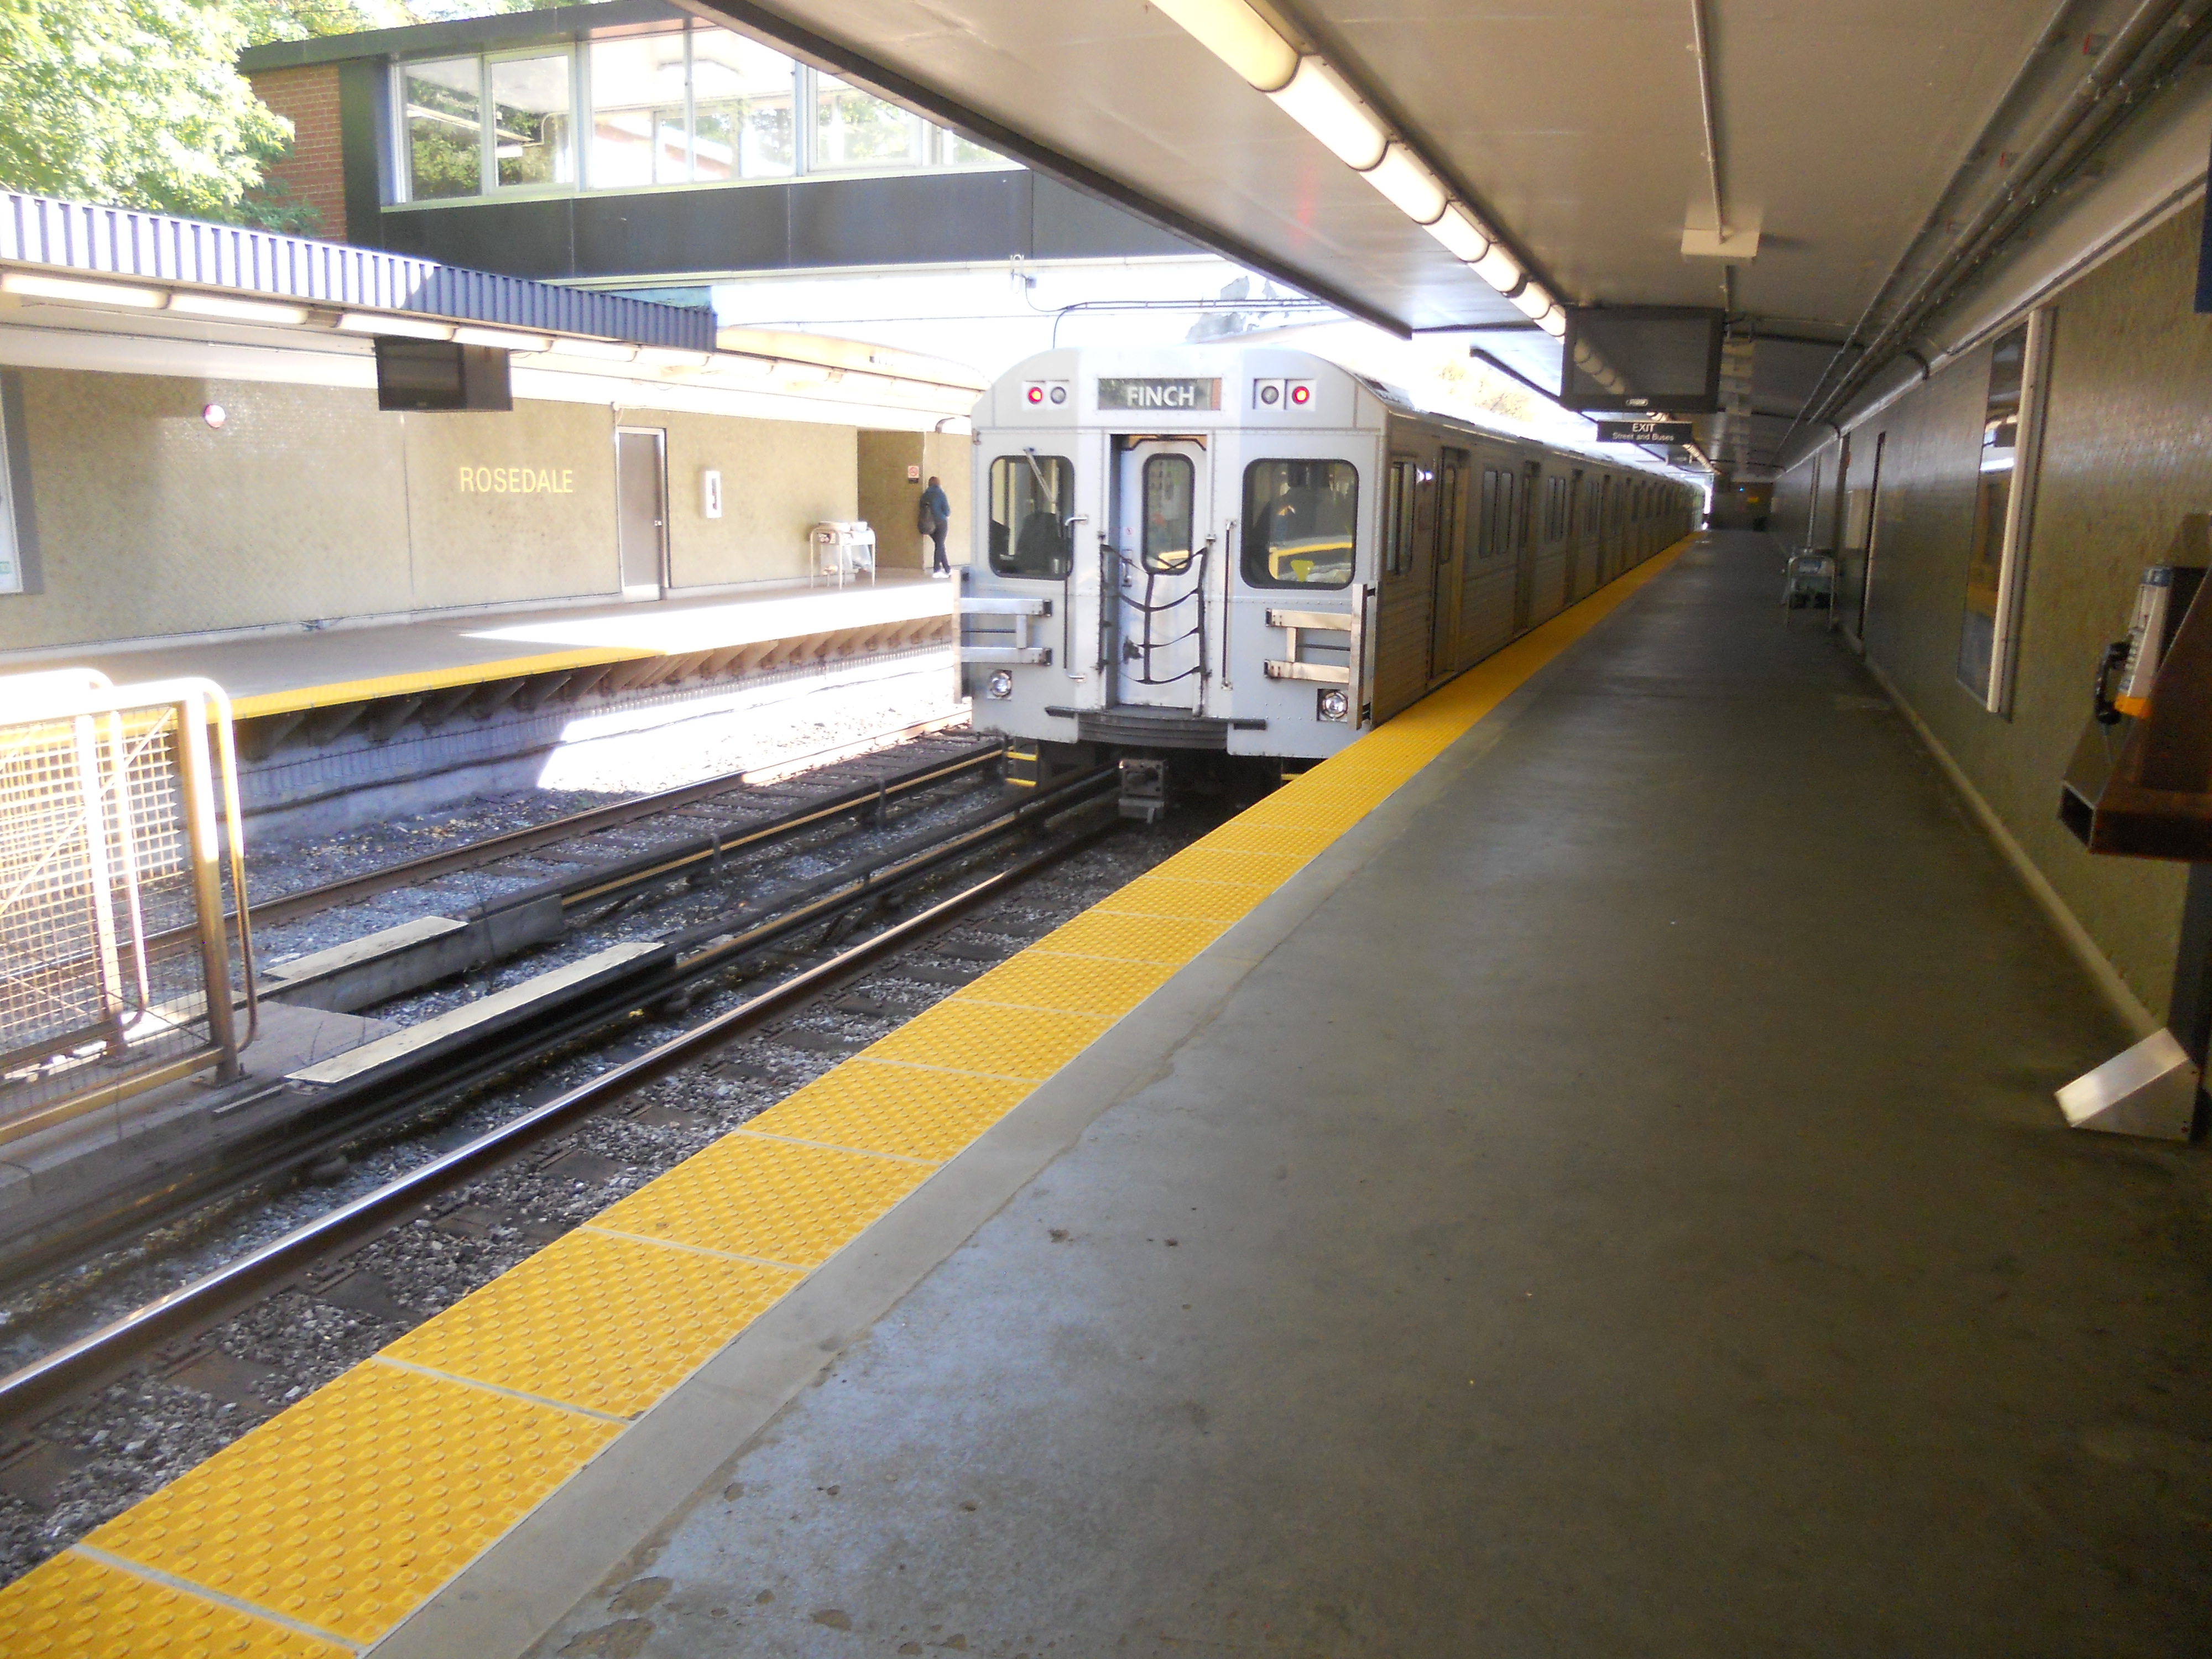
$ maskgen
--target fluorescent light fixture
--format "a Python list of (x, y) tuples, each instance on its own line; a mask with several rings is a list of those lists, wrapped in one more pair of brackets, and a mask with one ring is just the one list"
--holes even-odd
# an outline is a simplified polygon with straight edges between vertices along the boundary
[(136, 309), (159, 309), (164, 305), (167, 295), (161, 290), (103, 282), (44, 276), (25, 271), (10, 271), (0, 276), (0, 291), (26, 298)]
[(1418, 225), (1427, 226), (1436, 222), (1445, 212), (1449, 198), (1433, 173), (1402, 143), (1392, 142), (1388, 145), (1381, 162), (1361, 175)]
[(462, 325), (453, 330), (453, 338), (459, 343), (519, 352), (535, 353), (546, 351), (551, 343), (551, 337), (509, 330)]
[(555, 337), (548, 349), (554, 355), (612, 362), (629, 362), (636, 360), (639, 349), (635, 345), (613, 341), (572, 337)]
[(1270, 93), (1286, 86), (1297, 71), (1299, 58), (1295, 49), (1243, 0), (1152, 0), (1156, 7), (1259, 90)]
[(453, 340), (455, 331), (451, 324), (416, 318), (349, 312), (342, 316), (337, 325), (342, 331), (362, 334), (437, 341)]
[(1461, 208), (1450, 204), (1438, 219), (1425, 227), (1431, 235), (1458, 259), (1472, 264), (1486, 257), (1493, 244), (1485, 230)]
[(1510, 302), (1532, 321), (1540, 319), (1554, 306), (1549, 293), (1533, 281), (1524, 286), (1518, 294), (1509, 296)]
[(777, 360), (752, 354), (717, 351), (714, 356), (714, 368), (718, 374), (750, 380), (770, 379), (777, 368)]
[(645, 346), (639, 349), (638, 361), (646, 367), (664, 369), (696, 369), (707, 367), (713, 362), (715, 354), (654, 346)]
[(1540, 328), (1553, 338), (1563, 338), (1565, 330), (1565, 312), (1555, 304), (1552, 308), (1536, 320)]
[(1364, 173), (1383, 160), (1388, 141), (1386, 131), (1334, 69), (1318, 57), (1303, 57), (1291, 82), (1267, 96), (1347, 165)]
[(1508, 292), (1522, 279), (1522, 273), (1516, 262), (1499, 246), (1493, 245), (1486, 255), (1471, 264), (1475, 273), (1501, 294)]
[(171, 313), (214, 320), (296, 326), (305, 324), (311, 314), (306, 307), (267, 301), (243, 299), (190, 292), (172, 292), (167, 307)]

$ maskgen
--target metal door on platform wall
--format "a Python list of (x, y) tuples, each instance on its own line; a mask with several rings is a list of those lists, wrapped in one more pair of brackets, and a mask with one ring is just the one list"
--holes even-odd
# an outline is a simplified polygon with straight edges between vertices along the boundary
[(617, 532), (620, 586), (626, 597), (659, 597), (663, 591), (666, 541), (666, 518), (664, 433), (659, 429), (618, 428), (617, 434)]
[(1215, 554), (1210, 470), (1206, 447), (1198, 439), (1133, 437), (1115, 440), (1113, 530), (1104, 585), (1115, 597), (1111, 684), (1116, 703), (1202, 710), (1209, 629), (1220, 623), (1206, 614), (1206, 574)]

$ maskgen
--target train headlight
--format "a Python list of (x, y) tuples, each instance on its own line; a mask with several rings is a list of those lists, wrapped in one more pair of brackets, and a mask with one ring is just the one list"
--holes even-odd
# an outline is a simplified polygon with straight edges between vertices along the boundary
[(1013, 678), (1006, 669), (998, 669), (988, 677), (986, 688), (988, 696), (993, 699), (1004, 700), (1011, 697), (1013, 689)]
[(1341, 722), (1346, 719), (1349, 712), (1349, 701), (1346, 692), (1329, 687), (1318, 691), (1316, 701), (1316, 718), (1323, 721)]

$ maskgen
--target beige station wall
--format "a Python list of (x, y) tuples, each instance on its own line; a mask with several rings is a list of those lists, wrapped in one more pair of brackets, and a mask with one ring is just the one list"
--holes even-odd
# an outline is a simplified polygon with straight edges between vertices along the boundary
[[(0, 651), (374, 616), (611, 596), (617, 592), (613, 432), (617, 423), (666, 432), (670, 570), (675, 589), (792, 580), (805, 574), (805, 531), (817, 521), (859, 517), (857, 431), (854, 428), (526, 401), (504, 414), (381, 414), (367, 390), (25, 368), (19, 373), (41, 592), (0, 597)], [(711, 465), (723, 472), (724, 518), (703, 518), (699, 474)], [(201, 417), (210, 403), (227, 411), (219, 430)]]
[[(924, 569), (930, 564), (930, 542), (915, 527), (919, 498), (929, 476), (939, 477), (952, 511), (946, 545), (948, 559), (955, 567), (967, 562), (973, 527), (969, 513), (972, 438), (964, 435), (864, 429), (858, 434), (859, 515), (877, 529), (879, 565), (884, 568)], [(919, 468), (921, 478), (909, 480), (908, 467)]]
[(2015, 690), (2008, 714), (1990, 714), (1957, 679), (1957, 660), (1990, 363), (1987, 348), (1969, 355), (1850, 433), (1845, 490), (1865, 489), (1881, 441), (1879, 487), (1872, 514), (1872, 565), (1846, 526), (1835, 535), (1836, 445), (1821, 452), (1821, 506), (1808, 526), (1809, 460), (1777, 489), (1775, 527), (1789, 545), (1841, 541), (1841, 620), (1855, 624), (1864, 590), (1866, 653), (1923, 720), (2148, 1011), (2163, 1018), (2170, 993), (2186, 871), (2181, 864), (2089, 854), (2056, 819), (2060, 780), (2090, 715), (2090, 682), (2106, 643), (2125, 634), (2142, 568), (2166, 562), (2186, 518), (2212, 505), (2212, 430), (2204, 419), (2204, 387), (2212, 382), (2212, 319), (2192, 310), (2202, 213), (2192, 210), (2146, 235), (2056, 297), (2045, 431), (2029, 541)]
[[(856, 486), (858, 434), (854, 428), (798, 422), (740, 420), (653, 410), (619, 412), (623, 428), (663, 430), (670, 495), (669, 551), (671, 581), (675, 589), (802, 577), (807, 574), (808, 532), (817, 523), (860, 518)], [(702, 474), (716, 469), (722, 477), (723, 514), (718, 520), (703, 516)]]

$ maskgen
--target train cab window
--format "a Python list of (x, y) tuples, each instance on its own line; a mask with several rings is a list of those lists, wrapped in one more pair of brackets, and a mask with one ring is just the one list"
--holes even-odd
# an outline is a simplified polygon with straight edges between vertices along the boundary
[(995, 458), (991, 464), (988, 556), (991, 569), (998, 574), (1056, 580), (1065, 577), (1072, 565), (1072, 527), (1074, 472), (1068, 459), (1026, 453)]
[(1190, 565), (1193, 544), (1194, 468), (1188, 456), (1159, 453), (1146, 459), (1142, 472), (1144, 509), (1140, 556), (1144, 569), (1157, 574), (1184, 572)]
[(1342, 587), (1352, 581), (1358, 501), (1357, 471), (1351, 463), (1340, 460), (1267, 459), (1252, 462), (1246, 469), (1241, 564), (1244, 580), (1252, 586), (1275, 587)]

